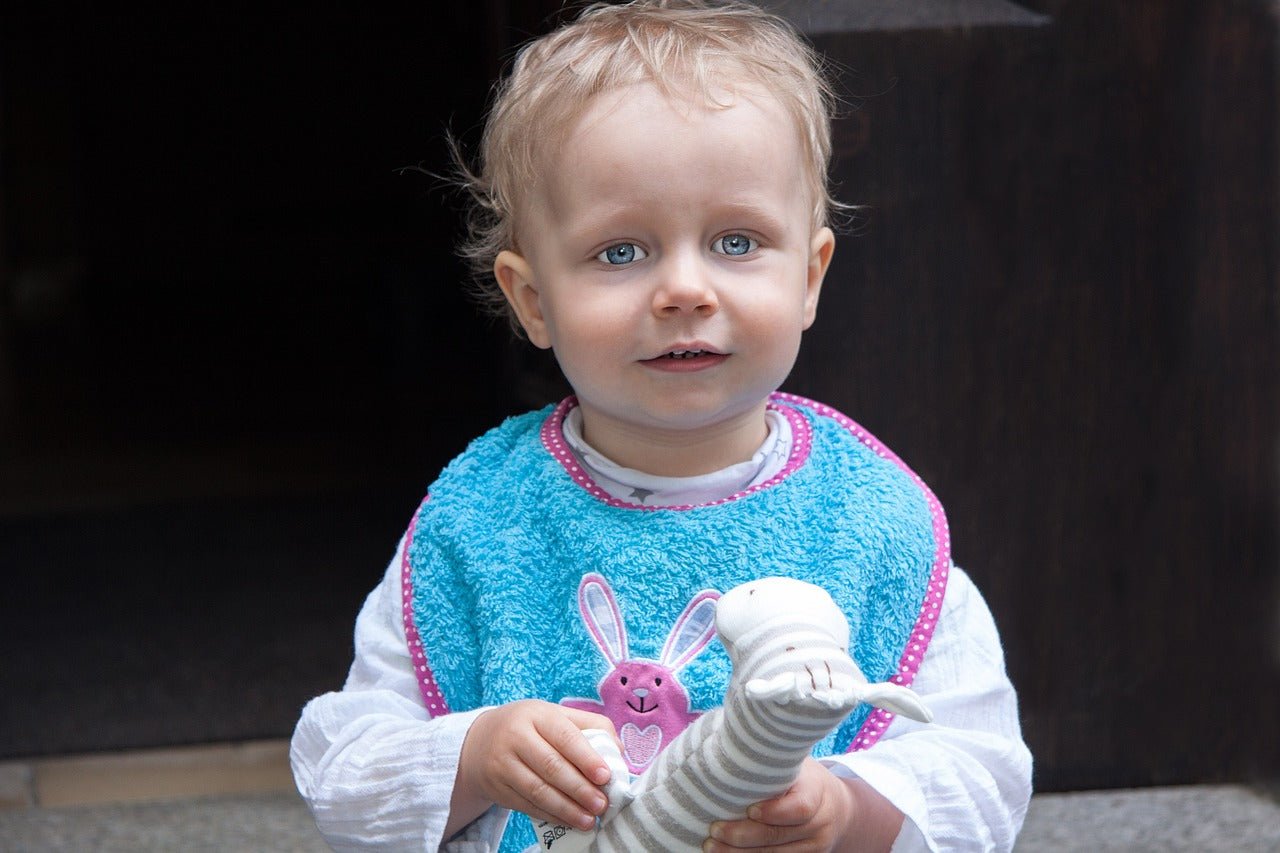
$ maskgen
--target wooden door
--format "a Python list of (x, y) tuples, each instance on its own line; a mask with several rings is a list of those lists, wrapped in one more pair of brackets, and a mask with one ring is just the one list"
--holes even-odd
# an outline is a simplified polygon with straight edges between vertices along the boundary
[(844, 235), (791, 387), (848, 410), (914, 464), (950, 510), (956, 560), (975, 577), (997, 616), (1041, 790), (1261, 778), (1277, 773), (1280, 711), (1280, 551), (1277, 547), (1280, 377), (1277, 353), (1276, 7), (1275, 3), (1061, 2), (786, 3), (783, 7), (839, 66), (852, 107), (839, 126), (834, 175), (844, 200), (868, 205), (854, 233)]

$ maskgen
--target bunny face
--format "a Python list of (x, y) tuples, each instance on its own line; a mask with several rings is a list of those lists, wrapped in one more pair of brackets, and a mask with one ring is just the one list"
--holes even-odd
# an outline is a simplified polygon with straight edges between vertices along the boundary
[(600, 701), (585, 699), (564, 699), (562, 704), (603, 714), (613, 721), (624, 746), (624, 755), (632, 772), (639, 773), (650, 763), (662, 746), (671, 741), (700, 715), (690, 709), (690, 700), (678, 677), (678, 671), (706, 647), (714, 633), (714, 612), (719, 593), (713, 590), (705, 590), (696, 594), (678, 618), (668, 635), (659, 660), (631, 658), (625, 623), (612, 589), (602, 575), (590, 573), (581, 580), (578, 596), (580, 611), (589, 633), (610, 669), (597, 685)]
[(688, 698), (672, 670), (655, 663), (632, 660), (619, 664), (600, 683), (598, 687), (601, 700), (606, 708), (620, 711), (625, 707), (632, 714), (638, 717), (650, 714), (664, 707), (678, 707), (687, 713), (689, 706)]

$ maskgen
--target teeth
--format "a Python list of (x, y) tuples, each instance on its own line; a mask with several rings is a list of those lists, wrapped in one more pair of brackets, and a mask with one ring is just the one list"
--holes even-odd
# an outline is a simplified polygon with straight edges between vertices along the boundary
[(682, 350), (668, 353), (666, 357), (674, 359), (690, 359), (702, 354), (703, 350)]

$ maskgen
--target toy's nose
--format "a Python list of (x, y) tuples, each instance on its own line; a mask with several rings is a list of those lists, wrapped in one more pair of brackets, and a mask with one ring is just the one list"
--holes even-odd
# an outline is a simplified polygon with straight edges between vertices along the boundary
[(649, 693), (649, 690), (642, 688), (638, 688), (633, 691), (635, 696), (641, 699), (646, 698)]

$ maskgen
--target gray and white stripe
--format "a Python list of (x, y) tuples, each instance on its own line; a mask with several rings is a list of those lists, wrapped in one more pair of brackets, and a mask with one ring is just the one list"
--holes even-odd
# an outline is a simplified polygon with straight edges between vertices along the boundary
[[(643, 775), (628, 785), (626, 774), (614, 771), (614, 779), (606, 789), (611, 805), (594, 833), (571, 832), (539, 849), (563, 853), (585, 850), (595, 853), (635, 853), (639, 851), (697, 853), (713, 821), (743, 818), (749, 805), (783, 794), (792, 784), (811, 749), (863, 701), (928, 722), (929, 712), (910, 689), (890, 684), (870, 685), (848, 653), (849, 628), (840, 610), (822, 589), (793, 579), (768, 578), (733, 589), (717, 602), (716, 628), (734, 666), (723, 706), (698, 718), (665, 749)], [(591, 742), (614, 768), (622, 763), (614, 739), (605, 732), (592, 732)]]

